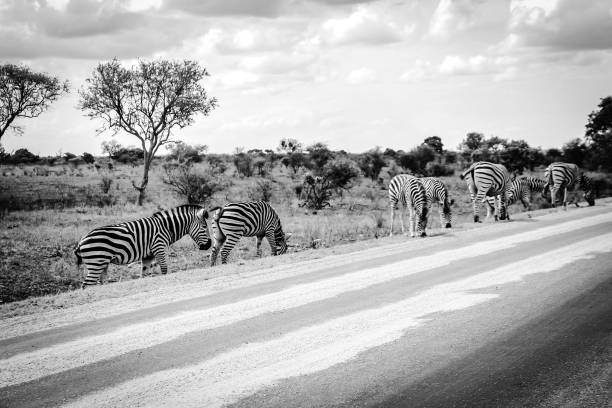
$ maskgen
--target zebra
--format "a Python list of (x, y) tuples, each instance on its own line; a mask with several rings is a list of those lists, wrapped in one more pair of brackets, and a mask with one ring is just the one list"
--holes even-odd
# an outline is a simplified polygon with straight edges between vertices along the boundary
[(451, 206), (455, 201), (449, 197), (448, 190), (442, 181), (433, 177), (424, 177), (420, 179), (425, 189), (429, 207), (436, 201), (439, 205), (439, 213), (441, 226), (447, 228), (451, 228), (452, 217)]
[(425, 238), (428, 213), (429, 208), (425, 189), (422, 182), (417, 178), (413, 176), (405, 174), (400, 174), (392, 178), (389, 187), (389, 195), (391, 214), (391, 223), (390, 236), (392, 236), (395, 210), (401, 203), (400, 212), (400, 220), (402, 231), (404, 234), (403, 214), (402, 210), (408, 207), (410, 224), (409, 225), (411, 237), (415, 237), (415, 222), (416, 224), (416, 231), (421, 236)]
[[(503, 220), (507, 218), (507, 212), (506, 203), (509, 189), (511, 185), (510, 176), (504, 165), (481, 161), (473, 164), (459, 176), (466, 181), (467, 185), (473, 205), (474, 217), (474, 222), (480, 222), (479, 217), (479, 203), (486, 202), (489, 207), (490, 204), (484, 199), (488, 196), (494, 197), (499, 195), (499, 219)], [(497, 210), (495, 212), (495, 220), (498, 220)]]
[(219, 250), (221, 254), (221, 263), (225, 264), (231, 251), (242, 236), (250, 237), (256, 236), (257, 256), (261, 256), (261, 243), (265, 236), (270, 244), (272, 255), (281, 255), (287, 251), (287, 239), (290, 237), (283, 232), (279, 217), (269, 203), (262, 201), (255, 202), (244, 202), (230, 203), (222, 207), (216, 207), (211, 210), (216, 212), (213, 217), (214, 244), (211, 256), (211, 266), (215, 265)]
[[(583, 190), (585, 199), (591, 207), (595, 205), (595, 196), (592, 184), (592, 180), (582, 172), (582, 171), (576, 164), (559, 162), (556, 162), (549, 165), (546, 169), (544, 175), (546, 184), (545, 189), (550, 188), (551, 202), (553, 207), (556, 207), (556, 197), (557, 191), (563, 189), (564, 193), (563, 200), (563, 206), (566, 211), (567, 208), (567, 196), (568, 188), (573, 189), (579, 187)], [(578, 206), (577, 201), (574, 205)]]
[[(532, 193), (545, 191), (546, 181), (538, 178), (527, 176), (521, 176), (512, 181), (507, 197), (507, 207), (520, 200), (527, 212), (531, 211), (531, 202), (530, 197)], [(488, 211), (487, 218), (489, 217), (491, 208), (495, 208), (496, 202), (495, 200), (500, 198), (498, 197), (494, 197), (488, 196), (487, 198), (488, 205), (487, 209)]]
[(211, 241), (206, 220), (209, 216), (205, 209), (197, 205), (183, 205), (172, 209), (156, 212), (150, 217), (140, 219), (133, 221), (96, 228), (83, 237), (79, 242), (74, 251), (77, 261), (77, 272), (81, 264), (85, 264), (87, 272), (82, 287), (103, 282), (110, 263), (123, 265), (142, 260), (141, 278), (144, 271), (155, 263), (159, 264), (162, 274), (166, 274), (168, 270), (167, 261), (167, 251), (170, 245), (189, 234), (202, 251), (210, 248)]

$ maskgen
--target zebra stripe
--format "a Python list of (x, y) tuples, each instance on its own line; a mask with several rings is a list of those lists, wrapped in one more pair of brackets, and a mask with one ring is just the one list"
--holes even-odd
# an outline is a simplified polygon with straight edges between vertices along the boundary
[(510, 176), (504, 165), (487, 162), (476, 162), (461, 174), (460, 178), (466, 180), (467, 185), (473, 205), (474, 217), (474, 222), (480, 222), (479, 217), (479, 209), (480, 203), (486, 202), (488, 206), (490, 204), (484, 199), (488, 196), (494, 197), (499, 195), (499, 209), (495, 213), (495, 221), (498, 217), (497, 212), (499, 212), (499, 218), (503, 220), (507, 218), (507, 212), (506, 203), (508, 190), (511, 185)]
[[(527, 212), (531, 211), (531, 193), (544, 192), (546, 184), (546, 181), (538, 178), (526, 176), (521, 176), (512, 181), (510, 189), (508, 190), (507, 201), (507, 207), (520, 200)], [(495, 208), (497, 197), (487, 197), (488, 206), (487, 209), (488, 211), (487, 218), (490, 216), (489, 212), (491, 208)]]
[(250, 237), (255, 236), (257, 240), (257, 256), (261, 256), (261, 242), (265, 236), (268, 241), (273, 255), (283, 254), (287, 251), (286, 237), (283, 231), (279, 217), (273, 208), (266, 201), (231, 203), (219, 209), (213, 217), (213, 228), (215, 232), (215, 242), (211, 257), (211, 265), (215, 265), (219, 250), (221, 254), (221, 262), (225, 265), (231, 251), (242, 236)]
[(400, 212), (400, 220), (403, 234), (404, 232), (403, 216), (402, 211), (407, 207), (409, 211), (410, 231), (411, 236), (415, 237), (415, 223), (416, 225), (416, 233), (423, 237), (426, 236), (426, 229), (428, 213), (428, 202), (424, 186), (420, 180), (413, 176), (405, 174), (401, 174), (394, 177), (391, 181), (389, 187), (389, 195), (391, 214), (391, 224), (390, 235), (392, 235), (395, 210), (401, 203)]
[(450, 199), (448, 191), (446, 187), (442, 181), (433, 177), (424, 177), (420, 179), (425, 189), (426, 195), (428, 202), (428, 206), (431, 206), (434, 202), (439, 204), (439, 213), (441, 226), (447, 228), (451, 228), (452, 218), (451, 206), (454, 201)]
[[(563, 189), (564, 193), (563, 202), (564, 209), (567, 209), (567, 197), (568, 189), (573, 190), (580, 187), (584, 193), (584, 197), (590, 207), (595, 204), (594, 198), (595, 198), (591, 179), (583, 173), (583, 172), (576, 164), (570, 163), (556, 162), (551, 164), (546, 168), (544, 176), (546, 183), (546, 187), (550, 188), (552, 206), (556, 208), (556, 197), (557, 191)], [(578, 201), (574, 204), (578, 207)]]
[(160, 266), (162, 274), (167, 274), (167, 251), (169, 246), (189, 233), (192, 238), (202, 251), (210, 248), (211, 244), (206, 221), (208, 214), (202, 207), (194, 205), (185, 205), (168, 210), (157, 212), (150, 217), (128, 222), (96, 228), (83, 237), (79, 242), (74, 252), (77, 258), (77, 268), (84, 262), (87, 272), (83, 283), (83, 287), (103, 282), (110, 263), (123, 265), (142, 260), (142, 273), (155, 262)]

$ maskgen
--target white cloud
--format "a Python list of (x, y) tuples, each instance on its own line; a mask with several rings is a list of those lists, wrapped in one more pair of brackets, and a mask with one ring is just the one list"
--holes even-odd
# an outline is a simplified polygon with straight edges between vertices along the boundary
[(454, 32), (464, 30), (474, 23), (473, 17), (477, 7), (484, 2), (482, 0), (440, 0), (436, 9), (430, 21), (429, 34), (435, 36), (446, 37)]
[(554, 49), (576, 50), (595, 49), (612, 49), (612, 7), (609, 0), (574, 1), (568, 0), (553, 0), (546, 2), (542, 0), (534, 1), (519, 1), (515, 0), (510, 3), (510, 11), (511, 15), (510, 28), (513, 39), (511, 44), (515, 47), (544, 47)]
[(338, 18), (330, 19), (324, 22), (321, 27), (321, 31), (318, 36), (321, 42), (333, 45), (337, 45), (355, 43), (380, 44), (400, 41), (408, 35), (414, 30), (414, 26), (410, 25), (400, 26), (393, 22), (385, 19), (380, 15), (375, 13), (364, 6), (360, 6), (351, 14), (345, 18)]
[(376, 77), (375, 72), (368, 68), (363, 67), (358, 69), (353, 70), (347, 75), (346, 80), (349, 84), (358, 84), (375, 81)]
[[(510, 79), (510, 75), (515, 75), (516, 71), (511, 69), (516, 62), (516, 59), (509, 57), (488, 57), (481, 55), (478, 55), (467, 58), (456, 56), (446, 56), (439, 67), (439, 72), (446, 75), (467, 75), (490, 74), (500, 74), (499, 79)], [(500, 75), (505, 72), (505, 76)]]
[(424, 79), (431, 77), (434, 70), (430, 61), (416, 60), (414, 66), (405, 71), (400, 77), (400, 80), (406, 82), (417, 82)]

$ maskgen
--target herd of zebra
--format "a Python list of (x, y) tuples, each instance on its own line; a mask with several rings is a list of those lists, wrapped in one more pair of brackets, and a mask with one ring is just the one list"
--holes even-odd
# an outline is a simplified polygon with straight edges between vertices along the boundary
[[(257, 255), (261, 256), (261, 244), (264, 237), (268, 240), (273, 256), (286, 253), (289, 235), (284, 233), (277, 213), (266, 201), (233, 203), (207, 210), (199, 205), (185, 205), (155, 213), (150, 217), (94, 229), (78, 242), (75, 252), (78, 267), (84, 263), (87, 271), (82, 287), (103, 283), (109, 264), (122, 265), (140, 261), (142, 265), (141, 275), (157, 263), (163, 275), (168, 272), (167, 256), (169, 246), (188, 234), (202, 250), (208, 250), (212, 244), (211, 265), (215, 265), (219, 251), (222, 263), (227, 263), (229, 254), (241, 237), (256, 237)], [(477, 161), (461, 174), (461, 179), (465, 180), (473, 203), (474, 221), (479, 223), (479, 207), (484, 202), (487, 206), (487, 219), (493, 212), (496, 219), (508, 219), (507, 206), (520, 200), (526, 209), (530, 210), (530, 193), (550, 191), (551, 202), (555, 207), (557, 191), (564, 190), (563, 205), (567, 206), (568, 189), (581, 188), (589, 205), (594, 205), (594, 194), (591, 181), (575, 164), (557, 162), (549, 165), (545, 171), (543, 180), (532, 177), (518, 177), (513, 180), (504, 165)], [(426, 229), (430, 207), (436, 202), (439, 206), (440, 223), (446, 228), (451, 228), (451, 205), (455, 202), (449, 196), (448, 190), (441, 180), (431, 177), (418, 178), (407, 174), (401, 174), (392, 178), (389, 187), (389, 197), (391, 212), (391, 236), (396, 209), (409, 209), (410, 235), (426, 236)], [(400, 214), (401, 229), (404, 233), (404, 217)], [(208, 220), (213, 231), (212, 238), (209, 233)]]

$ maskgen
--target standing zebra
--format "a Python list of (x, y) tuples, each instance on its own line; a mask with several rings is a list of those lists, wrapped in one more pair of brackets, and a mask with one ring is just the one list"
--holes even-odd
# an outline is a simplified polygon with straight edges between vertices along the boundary
[[(510, 188), (508, 191), (507, 202), (508, 207), (519, 200), (520, 200), (527, 212), (531, 211), (531, 194), (537, 192), (545, 192), (546, 181), (538, 178), (526, 176), (521, 176), (512, 181)], [(488, 205), (487, 210), (490, 211), (490, 208), (495, 208), (495, 203), (496, 197), (487, 197)], [(489, 218), (489, 212), (486, 217)]]
[[(499, 218), (503, 220), (507, 218), (506, 199), (507, 201), (508, 191), (511, 185), (510, 176), (504, 165), (481, 161), (474, 163), (466, 170), (461, 174), (460, 178), (465, 179), (468, 187), (473, 204), (474, 218), (474, 222), (480, 222), (479, 217), (479, 209), (480, 203), (485, 202), (485, 198), (488, 196), (494, 197), (499, 195)], [(495, 218), (496, 222), (498, 218), (496, 210)]]
[[(591, 207), (595, 204), (594, 198), (594, 193), (591, 179), (583, 173), (581, 169), (576, 164), (559, 162), (551, 163), (546, 169), (544, 175), (546, 186), (550, 189), (552, 206), (556, 208), (556, 197), (557, 191), (563, 189), (564, 193), (563, 200), (564, 209), (567, 209), (567, 197), (568, 189), (574, 189), (579, 187), (583, 190), (585, 199)], [(574, 203), (578, 206), (577, 202)]]
[(424, 177), (420, 179), (425, 189), (429, 207), (436, 201), (439, 205), (439, 213), (441, 226), (447, 228), (451, 228), (452, 217), (451, 206), (454, 202), (454, 200), (450, 199), (448, 191), (446, 187), (442, 181), (433, 177)]
[(413, 176), (405, 174), (401, 174), (394, 177), (391, 181), (389, 187), (389, 195), (391, 214), (391, 226), (390, 235), (392, 235), (395, 208), (400, 204), (400, 220), (402, 228), (402, 233), (404, 232), (403, 217), (403, 209), (407, 207), (409, 211), (410, 231), (411, 236), (415, 237), (415, 223), (416, 225), (416, 232), (422, 237), (426, 236), (426, 229), (428, 213), (428, 202), (424, 186), (420, 180)]
[(261, 256), (261, 244), (264, 237), (268, 240), (273, 255), (280, 255), (285, 253), (287, 249), (286, 237), (282, 229), (280, 220), (276, 212), (266, 201), (231, 203), (221, 208), (212, 209), (217, 212), (213, 217), (213, 222), (215, 233), (215, 243), (213, 247), (211, 258), (211, 265), (215, 265), (219, 251), (221, 251), (221, 262), (225, 264), (231, 251), (242, 236), (250, 237), (255, 236), (257, 240), (257, 256)]
[(142, 272), (156, 261), (159, 265), (163, 274), (167, 274), (167, 251), (169, 246), (189, 233), (201, 250), (209, 249), (211, 245), (207, 224), (208, 212), (202, 207), (195, 205), (184, 205), (168, 210), (160, 211), (149, 217), (129, 222), (106, 226), (94, 229), (81, 239), (74, 252), (77, 258), (77, 269), (83, 262), (88, 270), (83, 283), (83, 287), (103, 281), (110, 263), (122, 265), (142, 260)]

